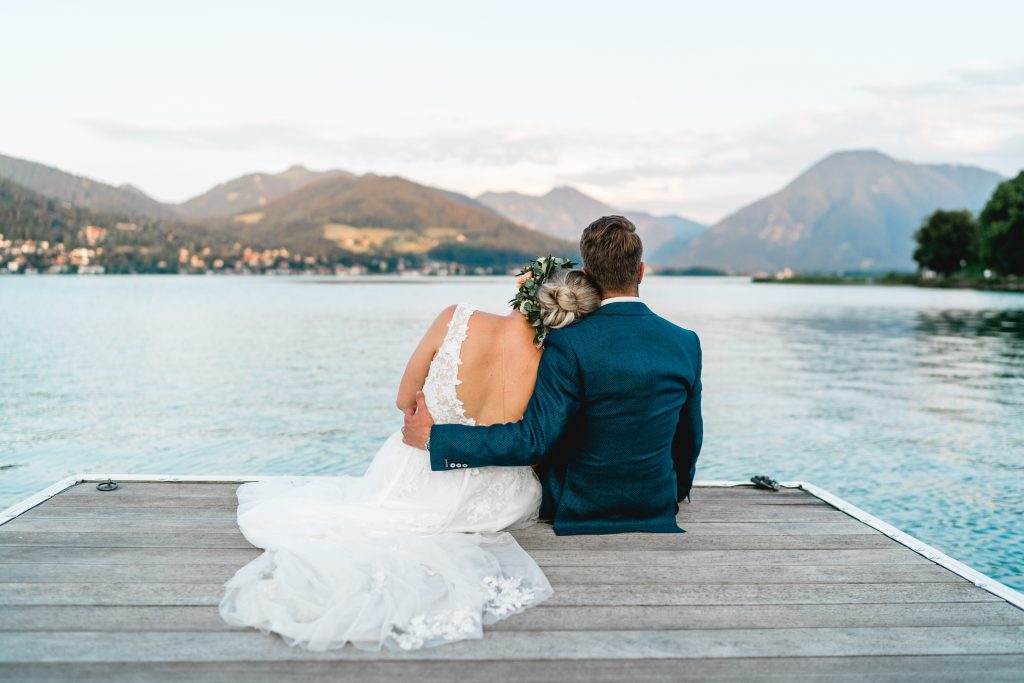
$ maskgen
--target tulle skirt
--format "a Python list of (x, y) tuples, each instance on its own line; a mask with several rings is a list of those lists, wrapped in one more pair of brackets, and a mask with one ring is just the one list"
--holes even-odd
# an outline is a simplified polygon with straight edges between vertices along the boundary
[[(535, 520), (540, 487), (508, 485), (510, 472), (494, 471), (497, 479), (489, 481), (489, 470), (433, 473), (420, 462), (426, 455), (401, 443), (394, 435), (382, 448), (365, 477), (293, 478), (246, 483), (239, 487), (238, 527), (249, 541), (266, 552), (239, 570), (228, 582), (219, 609), (226, 622), (280, 635), (287, 643), (317, 651), (340, 648), (349, 643), (358, 648), (411, 650), (482, 636), (482, 627), (538, 604), (553, 593), (541, 569), (508, 532), (463, 530), (522, 526)], [(465, 501), (485, 501), (484, 510), (499, 510), (492, 517), (470, 521)]]

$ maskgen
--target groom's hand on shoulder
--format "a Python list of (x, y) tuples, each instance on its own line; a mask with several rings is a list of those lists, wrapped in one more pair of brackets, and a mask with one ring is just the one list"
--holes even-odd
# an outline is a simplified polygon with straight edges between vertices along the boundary
[(425, 404), (423, 391), (419, 391), (416, 395), (416, 412), (406, 412), (404, 419), (404, 426), (402, 431), (404, 443), (415, 448), (424, 449), (426, 444), (430, 437), (430, 432), (434, 421)]

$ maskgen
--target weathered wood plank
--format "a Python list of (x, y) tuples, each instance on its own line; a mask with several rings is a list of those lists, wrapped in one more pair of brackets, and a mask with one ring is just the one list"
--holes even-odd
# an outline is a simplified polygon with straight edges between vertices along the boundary
[[(933, 565), (931, 561), (900, 545), (890, 543), (889, 547), (881, 548), (808, 550), (804, 549), (763, 549), (753, 552), (746, 550), (706, 550), (699, 548), (686, 548), (684, 552), (663, 550), (531, 550), (531, 554), (541, 566), (661, 566), (687, 568), (694, 566), (751, 565), (764, 568), (770, 565), (797, 565), (820, 566), (835, 564), (853, 565), (857, 564), (872, 565), (924, 564)], [(770, 571), (786, 571), (774, 568)]]
[[(96, 490), (96, 482), (82, 482), (64, 491), (59, 495), (116, 496), (136, 494), (151, 494), (185, 496), (233, 496), (240, 483), (226, 482), (146, 482), (116, 480), (120, 484), (117, 490), (108, 492)], [(718, 487), (698, 486), (694, 487), (691, 498), (694, 502), (704, 499), (719, 498), (733, 499), (756, 498), (775, 501), (786, 499), (804, 499), (817, 500), (813, 495), (801, 489), (785, 488), (777, 492), (772, 492), (750, 486)]]
[(748, 498), (756, 498), (777, 501), (785, 499), (816, 499), (813, 495), (801, 489), (791, 488), (783, 488), (777, 492), (773, 492), (751, 486), (709, 487), (703, 486), (694, 486), (691, 495), (691, 501), (696, 502), (704, 499), (719, 498), (735, 499)]
[(740, 604), (759, 605), (768, 600), (772, 602), (815, 604), (846, 603), (910, 603), (952, 601), (957, 602), (974, 602), (1001, 601), (995, 595), (977, 589), (972, 583), (877, 584), (781, 584), (767, 586), (763, 584), (715, 584), (673, 585), (651, 584), (631, 586), (594, 584), (580, 585), (552, 583), (556, 592), (547, 602), (552, 605), (664, 605), (719, 605)]
[[(112, 547), (0, 546), (0, 562), (8, 564), (70, 562), (81, 564), (117, 565), (176, 564), (195, 564), (241, 566), (258, 556), (263, 551), (256, 548), (218, 548), (215, 552), (209, 548), (169, 547), (118, 548)], [(889, 552), (885, 551), (853, 551), (853, 553), (868, 552)]]
[(232, 497), (196, 496), (189, 497), (183, 496), (165, 496), (155, 495), (115, 498), (105, 498), (97, 496), (80, 496), (74, 497), (61, 494), (45, 502), (45, 506), (78, 508), (85, 507), (111, 509), (122, 505), (130, 507), (145, 506), (151, 508), (169, 508), (177, 510), (219, 509), (232, 510), (237, 509), (237, 501)]
[[(205, 531), (209, 530), (226, 531), (234, 527), (231, 518), (205, 518), (200, 515), (187, 514), (157, 519), (141, 519), (133, 517), (113, 517), (105, 520), (85, 517), (56, 518), (21, 516), (0, 528), (10, 533), (31, 531), (46, 532), (74, 531), (83, 533), (120, 531), (127, 533), (144, 534), (183, 530)], [(685, 526), (686, 532), (694, 536), (799, 535), (862, 535), (871, 528), (849, 517), (835, 521), (825, 522), (774, 521), (749, 523), (735, 522), (706, 523), (688, 522)], [(549, 525), (536, 525), (516, 533), (518, 538), (554, 537)]]
[[(843, 512), (828, 506), (761, 506), (745, 505), (710, 509), (703, 506), (684, 510), (678, 517), (681, 524), (728, 522), (760, 523), (765, 522), (820, 522), (847, 521), (852, 519)], [(102, 506), (41, 505), (21, 515), (18, 519), (64, 519), (119, 520), (123, 519), (142, 520), (163, 520), (181, 518), (182, 510), (176, 507), (152, 507), (141, 502), (137, 504)], [(235, 504), (218, 507), (206, 507), (188, 510), (189, 517), (204, 520), (220, 520), (230, 525), (236, 519), (237, 511)]]
[[(863, 565), (788, 566), (783, 570), (766, 572), (762, 565), (725, 565), (678, 567), (637, 565), (589, 566), (545, 566), (544, 571), (551, 581), (562, 585), (605, 584), (715, 584), (894, 583), (964, 582), (963, 578), (936, 565), (915, 563), (895, 566)], [(62, 563), (4, 564), (0, 556), (0, 577), (7, 582), (82, 583), (210, 583), (227, 581), (238, 567), (221, 564), (176, 564), (106, 565), (91, 563), (73, 563), (73, 557)]]
[[(829, 549), (890, 548), (899, 546), (894, 541), (877, 533), (834, 535), (771, 535), (745, 536), (741, 535), (703, 536), (692, 534), (641, 534), (598, 536), (569, 536), (557, 537), (552, 534), (527, 534), (517, 531), (512, 533), (528, 551), (543, 550), (697, 550)], [(136, 547), (194, 548), (252, 548), (239, 531), (173, 531), (143, 533), (51, 531), (20, 531), (10, 523), (0, 528), (0, 546), (39, 546), (127, 548)]]
[(199, 497), (208, 496), (234, 499), (239, 483), (183, 482), (139, 482), (115, 480), (119, 485), (118, 489), (111, 491), (101, 491), (96, 488), (96, 482), (86, 482), (80, 483), (62, 492), (61, 496), (95, 496), (109, 499), (136, 496), (152, 496)]
[[(84, 499), (88, 498), (112, 502), (132, 500), (149, 500), (158, 497), (178, 500), (205, 497), (217, 498), (228, 501), (234, 501), (239, 484), (189, 483), (120, 482), (119, 489), (109, 492), (98, 491), (93, 483), (83, 483), (64, 491), (59, 495)], [(710, 487), (695, 487), (691, 501), (682, 503), (683, 508), (704, 504), (727, 503), (735, 505), (753, 504), (758, 505), (783, 505), (802, 504), (828, 506), (823, 501), (802, 490), (787, 489), (774, 493), (743, 487), (724, 488)]]
[(248, 629), (230, 625), (223, 621), (214, 605), (51, 605), (22, 605), (18, 606), (3, 606), (3, 616), (0, 620), (0, 631), (222, 631), (243, 631)]
[(129, 534), (117, 532), (98, 532), (48, 531), (44, 532), (15, 530), (12, 522), (0, 527), (0, 546), (90, 547), (105, 548), (133, 547), (194, 548), (222, 549), (235, 548), (253, 548), (239, 531), (226, 531), (222, 532), (206, 531), (198, 533), (186, 531)]
[[(947, 603), (893, 604), (763, 604), (754, 609), (747, 605), (617, 606), (539, 606), (487, 627), (487, 631), (740, 629), (787, 627), (791, 628), (925, 626), (1024, 626), (1024, 612), (1002, 602), (970, 603)], [(67, 605), (63, 606), (5, 606), (0, 624), (0, 631), (198, 631), (247, 630), (224, 623), (214, 605), (192, 606), (117, 605), (103, 606)]]
[(482, 641), (464, 641), (441, 647), (401, 653), (374, 653), (347, 648), (323, 653), (301, 650), (256, 632), (58, 632), (0, 633), (0, 662), (151, 662), (339, 660), (508, 660), (613, 658), (618, 659), (700, 659), (722, 657), (777, 657), (782, 651), (793, 657), (832, 656), (1021, 654), (1024, 647), (1024, 626), (999, 627), (798, 628), (714, 630), (490, 632)]
[(324, 661), (164, 663), (64, 663), (0, 664), (0, 680), (27, 683), (120, 683), (166, 683), (171, 680), (192, 683), (279, 683), (290, 680), (312, 683), (355, 681), (362, 683), (388, 683), (410, 679), (420, 683), (493, 683), (497, 681), (529, 681), (537, 683), (662, 683), (666, 681), (759, 681), (765, 683), (790, 683), (794, 681), (828, 683), (841, 680), (956, 682), (1019, 683), (1024, 656), (1015, 655), (924, 656), (776, 657), (769, 659), (744, 658), (624, 660), (604, 659), (579, 660), (447, 661), (396, 662), (392, 661)]
[[(1000, 601), (997, 597), (968, 583), (840, 584), (821, 583), (764, 585), (760, 584), (651, 584), (629, 585), (603, 584), (579, 584), (552, 582), (555, 592), (545, 605), (714, 605), (738, 604), (761, 605), (768, 599), (772, 602), (814, 604), (847, 603), (870, 603), (977, 602)], [(219, 603), (223, 588), (221, 583), (100, 583), (0, 582), (0, 605), (206, 605)]]
[(877, 533), (841, 535), (781, 535), (721, 536), (685, 534), (641, 534), (598, 536), (579, 536), (529, 535), (513, 532), (523, 547), (530, 552), (537, 550), (669, 550), (686, 551), (690, 549), (717, 550), (816, 549), (889, 548), (899, 546), (894, 541)]
[[(684, 552), (669, 550), (597, 550), (591, 551), (569, 550), (535, 550), (530, 553), (541, 566), (592, 566), (596, 567), (649, 566), (684, 568), (735, 565), (751, 565), (762, 568), (772, 565), (799, 565), (816, 566), (841, 565), (918, 565), (933, 566), (932, 562), (902, 546), (894, 544), (887, 548), (840, 550), (760, 550), (755, 553), (747, 550), (714, 550), (688, 549)], [(221, 548), (214, 552), (206, 548), (121, 548), (8, 546), (0, 548), (0, 563), (6, 564), (67, 562), (71, 563), (108, 565), (191, 564), (241, 566), (259, 555), (262, 551), (256, 548)]]
[(191, 664), (113, 664), (109, 668), (96, 664), (6, 665), (12, 679), (32, 683), (50, 681), (86, 683), (120, 681), (136, 683), (164, 683), (171, 680), (192, 683), (279, 683), (286, 680), (300, 680), (306, 683), (357, 681), (361, 683), (391, 683), (410, 674), (419, 683), (484, 682), (526, 680), (541, 683), (600, 683), (686, 681), (755, 681), (785, 683), (796, 681), (830, 683), (839, 680), (927, 681), (937, 683), (983, 681), (987, 683), (1019, 682), (1020, 657), (1013, 655), (951, 657), (947, 656), (823, 658), (772, 658), (769, 669), (763, 661), (749, 659), (653, 660), (640, 664), (634, 660), (546, 660), (534, 662), (418, 662), (412, 667), (407, 663), (385, 662), (234, 662)]
[(836, 604), (762, 604), (753, 609), (748, 605), (608, 606), (561, 606), (545, 604), (488, 627), (492, 630), (664, 630), (775, 628), (782, 626), (793, 628), (921, 626), (1003, 626), (1024, 625), (1024, 612), (1004, 602), (966, 603), (949, 602), (945, 603), (889, 604), (840, 603)]
[(706, 498), (698, 493), (692, 501), (680, 501), (680, 509), (698, 508), (733, 507), (748, 506), (762, 509), (768, 507), (799, 505), (834, 508), (817, 497), (809, 496), (796, 497), (792, 496), (785, 496), (781, 498), (749, 496), (731, 497), (718, 497)]
[(113, 507), (87, 506), (82, 507), (41, 505), (20, 515), (17, 521), (33, 519), (92, 520), (120, 520), (124, 519), (161, 521), (179, 518), (184, 514), (205, 522), (216, 522), (230, 526), (234, 524), (237, 518), (237, 511), (236, 507), (202, 508), (185, 511), (179, 508), (174, 508), (143, 506), (117, 506)]

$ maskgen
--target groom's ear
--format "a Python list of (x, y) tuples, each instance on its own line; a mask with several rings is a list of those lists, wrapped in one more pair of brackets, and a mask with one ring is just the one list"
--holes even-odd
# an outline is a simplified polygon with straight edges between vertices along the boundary
[(639, 285), (642, 281), (644, 276), (645, 270), (645, 264), (641, 261), (639, 270), (637, 278), (637, 284)]

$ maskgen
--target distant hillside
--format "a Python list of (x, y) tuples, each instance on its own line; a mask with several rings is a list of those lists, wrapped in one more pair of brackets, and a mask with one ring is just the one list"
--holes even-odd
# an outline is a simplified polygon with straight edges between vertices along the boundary
[(79, 231), (91, 222), (94, 214), (90, 210), (46, 197), (4, 178), (0, 178), (0, 233), (7, 239), (20, 239), (49, 240), (57, 242), (72, 242)]
[(208, 234), (201, 226), (186, 225), (172, 219), (140, 217), (127, 212), (101, 212), (75, 205), (68, 202), (47, 197), (8, 180), (0, 178), (0, 233), (8, 240), (32, 240), (66, 244), (69, 249), (89, 243), (84, 232), (89, 225), (103, 232), (101, 245), (110, 252), (133, 253), (172, 254), (179, 247), (198, 242), (208, 245), (224, 244), (225, 240), (221, 236)]
[(178, 205), (176, 209), (184, 216), (192, 218), (211, 218), (221, 216), (228, 216), (247, 210), (262, 207), (271, 201), (309, 184), (329, 178), (353, 178), (353, 174), (339, 170), (331, 170), (322, 172), (312, 171), (300, 165), (295, 165), (280, 173), (275, 174), (255, 173), (242, 176), (220, 184), (204, 193)]
[(80, 207), (103, 211), (126, 213), (137, 215), (169, 218), (176, 215), (174, 209), (150, 197), (131, 185), (116, 187), (87, 178), (73, 175), (49, 166), (17, 158), (0, 155), (0, 178), (4, 178), (41, 195), (65, 201)]
[(719, 222), (694, 240), (660, 256), (661, 262), (672, 267), (704, 266), (726, 268), (741, 272), (770, 271), (788, 267), (802, 271), (878, 270), (912, 270), (913, 234), (926, 216), (938, 208), (980, 210), (1001, 178), (998, 174), (970, 166), (924, 165), (895, 160), (877, 151), (851, 151), (832, 154), (810, 168), (777, 193), (750, 204)]
[(572, 241), (578, 241), (583, 229), (594, 220), (603, 215), (616, 214), (625, 215), (634, 222), (644, 242), (645, 251), (650, 261), (665, 243), (684, 244), (705, 229), (704, 225), (676, 215), (656, 216), (640, 211), (619, 210), (569, 187), (558, 187), (541, 196), (528, 195), (514, 192), (495, 193), (490, 192), (479, 195), (478, 200), (509, 219), (550, 235)]
[(645, 237), (645, 243), (651, 245), (647, 250), (646, 260), (651, 264), (659, 267), (665, 265), (665, 254), (671, 254), (694, 239), (707, 230), (707, 225), (677, 215), (654, 216), (655, 222), (649, 226), (633, 217), (634, 222), (638, 225), (638, 229)]
[(358, 254), (423, 255), (484, 265), (510, 264), (545, 253), (575, 254), (575, 245), (534, 232), (451, 194), (397, 177), (366, 175), (333, 177), (313, 183), (267, 203), (265, 207), (211, 222), (213, 226), (236, 235), (245, 242), (263, 246), (286, 246), (307, 253), (321, 253), (338, 249)]

